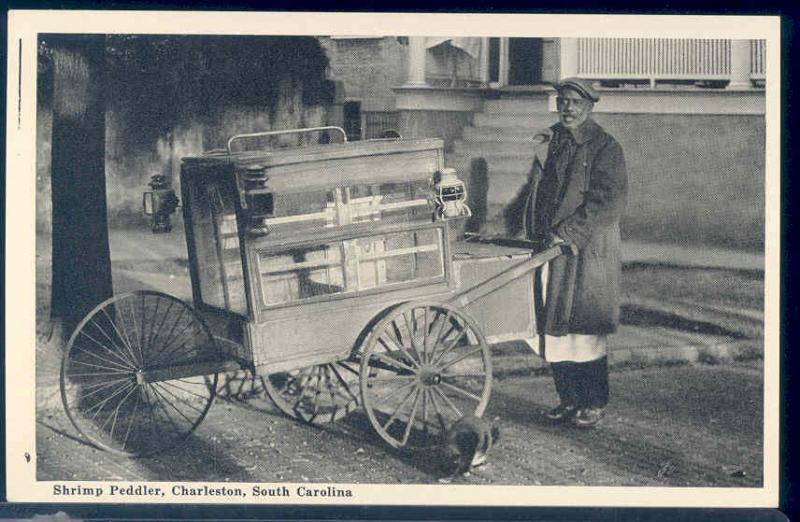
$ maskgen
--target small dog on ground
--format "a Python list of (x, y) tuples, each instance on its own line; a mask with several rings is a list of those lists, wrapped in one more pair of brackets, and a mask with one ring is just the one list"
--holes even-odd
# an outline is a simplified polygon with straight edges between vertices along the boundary
[(467, 474), (474, 468), (485, 463), (492, 447), (499, 440), (499, 428), (488, 421), (474, 415), (465, 415), (450, 426), (444, 434), (442, 452), (443, 468), (449, 478)]

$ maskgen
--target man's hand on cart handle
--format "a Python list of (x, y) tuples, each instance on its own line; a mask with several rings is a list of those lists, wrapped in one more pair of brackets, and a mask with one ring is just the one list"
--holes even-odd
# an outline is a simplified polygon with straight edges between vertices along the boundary
[(561, 246), (563, 252), (571, 252), (574, 256), (578, 254), (578, 247), (574, 244), (570, 242), (569, 243), (562, 238), (555, 234), (553, 234), (548, 248), (555, 246)]

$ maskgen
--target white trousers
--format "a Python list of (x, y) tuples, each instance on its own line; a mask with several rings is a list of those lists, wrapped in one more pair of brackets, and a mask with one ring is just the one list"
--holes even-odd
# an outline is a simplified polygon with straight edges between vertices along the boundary
[[(563, 336), (540, 335), (534, 339), (526, 339), (525, 341), (537, 355), (544, 358), (548, 362), (562, 362), (566, 361), (577, 362), (590, 362), (606, 356), (608, 352), (607, 335), (568, 334)], [(541, 288), (546, 290), (549, 272), (549, 263), (546, 263), (540, 271), (541, 277)], [(542, 302), (546, 303), (546, 291), (543, 291)]]

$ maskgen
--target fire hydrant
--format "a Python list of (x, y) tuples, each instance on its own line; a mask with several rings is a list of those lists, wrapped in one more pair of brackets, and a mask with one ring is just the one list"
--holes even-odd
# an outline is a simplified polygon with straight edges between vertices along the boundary
[(171, 182), (163, 175), (152, 175), (149, 185), (153, 190), (143, 193), (143, 202), (144, 214), (152, 216), (152, 220), (151, 229), (154, 234), (170, 232), (172, 230), (171, 215), (177, 208), (179, 201), (171, 185)]

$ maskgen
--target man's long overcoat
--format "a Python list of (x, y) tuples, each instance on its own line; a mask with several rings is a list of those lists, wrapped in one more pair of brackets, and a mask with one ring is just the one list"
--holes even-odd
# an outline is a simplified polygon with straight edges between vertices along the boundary
[[(535, 204), (537, 192), (547, 162), (541, 153), (535, 157), (528, 182), (507, 210), (506, 217), (512, 232), (524, 227), (528, 239), (537, 240), (554, 234), (577, 248), (577, 255), (566, 254), (552, 261), (549, 268), (545, 305), (539, 309), (537, 324), (539, 332), (551, 335), (564, 335), (569, 333), (598, 335), (615, 332), (619, 322), (619, 287), (621, 266), (619, 222), (624, 210), (627, 194), (627, 178), (623, 153), (619, 143), (592, 120), (588, 120), (572, 133), (577, 145), (573, 161), (568, 166), (561, 184), (560, 199), (549, 231), (533, 231), (537, 209)], [(559, 123), (536, 137), (546, 145), (540, 145), (540, 151), (552, 152), (552, 135), (561, 132), (570, 132)]]

